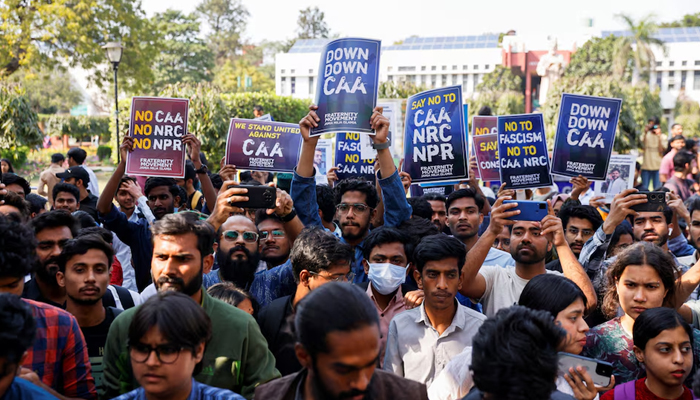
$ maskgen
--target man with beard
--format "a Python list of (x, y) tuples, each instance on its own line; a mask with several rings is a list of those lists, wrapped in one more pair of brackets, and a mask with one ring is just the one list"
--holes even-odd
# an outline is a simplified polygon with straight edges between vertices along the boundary
[[(586, 205), (579, 206), (563, 207), (559, 214), (565, 233), (566, 239), (574, 255), (578, 258), (585, 243), (592, 237), (595, 232), (603, 223), (602, 218), (594, 207)], [(561, 261), (558, 259), (548, 262), (545, 267), (550, 270), (562, 272)]]
[[(474, 189), (470, 187), (465, 189), (460, 189), (453, 192), (448, 196), (446, 201), (447, 217), (446, 221), (452, 235), (464, 243), (469, 252), (477, 242), (479, 238), (479, 228), (484, 220), (484, 216), (481, 211), (485, 204), (485, 198)], [(515, 263), (511, 255), (492, 246), (484, 262), (485, 265), (492, 265), (511, 266)]]
[(276, 360), (276, 367), (284, 376), (297, 372), (302, 368), (296, 356), (294, 348), (297, 341), (292, 325), (295, 311), (300, 301), (310, 293), (329, 282), (338, 281), (345, 282), (351, 278), (350, 267), (352, 251), (348, 245), (340, 242), (336, 236), (320, 227), (307, 227), (302, 233), (296, 242), (292, 250), (291, 261), (297, 284), (295, 294), (276, 299), (268, 306), (262, 309), (258, 318), (258, 322), (272, 352)]
[(421, 306), (399, 314), (392, 319), (389, 327), (383, 368), (398, 375), (424, 384), (429, 387), (433, 380), (442, 370), (453, 356), (460, 354), (466, 346), (470, 346), (473, 337), (485, 319), (484, 315), (459, 304), (455, 298), (462, 285), (461, 271), (465, 262), (466, 252), (465, 245), (455, 238), (444, 235), (434, 235), (423, 238), (414, 251), (413, 260), (416, 266), (414, 274), (419, 287), (426, 294)]
[(238, 287), (248, 291), (254, 279), (260, 261), (259, 244), (259, 233), (254, 223), (246, 217), (241, 215), (233, 215), (219, 228), (218, 237), (214, 245), (218, 267), (204, 276), (203, 284), (206, 289), (215, 284), (226, 281), (232, 282)]
[(293, 326), (299, 337), (295, 347), (296, 356), (303, 367), (301, 371), (258, 387), (255, 394), (257, 399), (272, 400), (340, 400), (345, 399), (366, 400), (388, 400), (393, 399), (428, 400), (425, 385), (377, 369), (380, 347), (379, 321), (375, 307), (363, 291), (353, 285), (331, 282), (316, 289), (298, 304)]
[(109, 328), (116, 317), (121, 311), (113, 307), (105, 307), (102, 302), (102, 297), (106, 293), (110, 278), (110, 269), (113, 258), (113, 249), (99, 235), (89, 234), (67, 242), (59, 258), (59, 271), (56, 276), (59, 285), (65, 289), (67, 295), (66, 310), (76, 317), (86, 342), (93, 375), (97, 389), (101, 388), (103, 365), (103, 354)]
[(32, 220), (30, 225), (34, 231), (37, 244), (36, 251), (38, 258), (32, 279), (25, 284), (23, 297), (52, 305), (63, 309), (66, 299), (65, 288), (58, 285), (56, 275), (59, 270), (58, 260), (64, 245), (78, 234), (79, 226), (78, 221), (65, 210), (56, 210), (43, 214)]
[(422, 198), (428, 201), (431, 206), (432, 212), (432, 216), (431, 221), (441, 232), (445, 232), (447, 216), (446, 198), (440, 194), (434, 193), (430, 193), (422, 196)]
[[(193, 378), (207, 385), (227, 389), (241, 394), (248, 399), (252, 399), (254, 388), (258, 385), (280, 376), (274, 365), (275, 361), (254, 319), (248, 313), (209, 296), (202, 286), (204, 270), (211, 268), (214, 258), (212, 254), (216, 233), (212, 226), (193, 213), (179, 213), (166, 216), (153, 224), (153, 255), (151, 272), (158, 291), (174, 290), (190, 296), (196, 303), (200, 304), (212, 321), (212, 338), (206, 347), (202, 361), (202, 370)], [(104, 372), (105, 398), (111, 398), (133, 390), (139, 384), (134, 380), (127, 342), (130, 324), (139, 306), (125, 311), (115, 320), (110, 328), (104, 353), (105, 367)]]
[[(366, 181), (357, 179), (339, 181), (335, 188), (336, 198), (336, 215), (339, 221), (343, 241), (353, 247), (355, 254), (352, 269), (354, 276), (354, 283), (367, 282), (368, 278), (362, 264), (362, 244), (369, 230), (370, 223), (376, 215), (379, 200), (376, 188)], [(412, 212), (406, 198), (404, 188), (389, 148), (390, 144), (388, 138), (389, 120), (382, 115), (383, 109), (377, 106), (373, 111), (370, 121), (371, 127), (376, 130), (376, 135), (372, 136), (373, 146), (377, 151), (377, 158), (381, 167), (377, 172), (378, 182), (383, 194), (384, 210), (384, 225), (394, 227), (411, 218)], [(300, 129), (303, 140), (299, 161), (293, 178), (291, 194), (301, 221), (305, 226), (324, 226), (318, 212), (319, 208), (316, 200), (315, 173), (313, 163), (315, 151), (319, 136), (310, 137), (310, 130), (318, 125), (320, 119), (316, 112), (317, 106), (311, 105), (307, 116), (300, 121)]]
[[(510, 200), (510, 196), (503, 196), (496, 201), (492, 209), (489, 227), (468, 253), (463, 270), (462, 285), (460, 292), (467, 297), (480, 300), (487, 317), (494, 316), (499, 309), (511, 306), (517, 302), (526, 284), (535, 276), (546, 273), (560, 273), (545, 269), (545, 260), (547, 252), (556, 247), (565, 276), (578, 285), (586, 295), (588, 310), (596, 309), (597, 298), (591, 282), (567, 243), (561, 220), (555, 216), (550, 202), (548, 202), (548, 214), (540, 222), (518, 221), (517, 216), (521, 211), (512, 209), (518, 206), (516, 202), (503, 204), (504, 200)], [(515, 262), (515, 266), (489, 265), (484, 263), (496, 237), (502, 232), (503, 226), (509, 226), (511, 230), (510, 245), (511, 254)]]
[(264, 210), (258, 210), (255, 219), (260, 238), (259, 250), (261, 260), (265, 262), (267, 270), (283, 264), (289, 259), (291, 245), (282, 220), (275, 214), (269, 214)]

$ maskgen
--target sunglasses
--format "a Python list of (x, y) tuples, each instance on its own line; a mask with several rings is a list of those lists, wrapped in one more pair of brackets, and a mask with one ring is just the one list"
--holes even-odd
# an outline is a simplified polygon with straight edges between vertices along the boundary
[(283, 230), (273, 230), (271, 231), (261, 231), (260, 234), (260, 240), (266, 240), (271, 236), (275, 239), (280, 239), (285, 238), (286, 234)]
[(243, 232), (241, 233), (237, 231), (223, 231), (223, 237), (228, 241), (232, 242), (237, 240), (240, 234), (245, 242), (253, 243), (257, 241), (259, 237), (258, 233), (250, 231)]

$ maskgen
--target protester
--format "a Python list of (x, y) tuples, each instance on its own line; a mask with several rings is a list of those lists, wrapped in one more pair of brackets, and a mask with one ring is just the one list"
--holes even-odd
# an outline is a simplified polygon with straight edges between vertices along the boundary
[(314, 290), (298, 305), (294, 321), (294, 327), (298, 340), (295, 346), (296, 355), (303, 368), (301, 371), (256, 388), (255, 398), (269, 400), (365, 399), (384, 400), (402, 399), (411, 400), (418, 399), (427, 400), (426, 386), (376, 368), (380, 352), (378, 316), (374, 306), (362, 290), (346, 283), (331, 282)]
[(250, 293), (237, 287), (232, 282), (223, 282), (215, 284), (207, 289), (208, 294), (214, 298), (238, 308), (250, 314), (255, 318), (258, 314), (260, 306), (255, 299)]
[(634, 244), (633, 232), (631, 227), (628, 221), (625, 221), (616, 227), (611, 238), (607, 253), (608, 257), (615, 257), (623, 251), (628, 247)]
[(637, 318), (633, 326), (634, 352), (636, 358), (644, 367), (646, 376), (635, 381), (631, 381), (621, 385), (603, 395), (601, 400), (611, 400), (618, 399), (620, 394), (626, 398), (653, 398), (691, 400), (696, 398), (690, 390), (684, 383), (690, 375), (694, 365), (693, 349), (697, 344), (696, 336), (693, 331), (674, 310), (666, 308), (654, 308), (642, 312)]
[(25, 399), (40, 400), (56, 399), (56, 397), (50, 394), (45, 390), (25, 379), (17, 377), (26, 350), (32, 346), (36, 330), (30, 307), (17, 296), (7, 293), (0, 293), (0, 341), (3, 345), (0, 349), (0, 393), (0, 399), (7, 400), (21, 400)]
[[(71, 314), (56, 307), (28, 299), (23, 300), (30, 307), (38, 334), (21, 362), (22, 366), (18, 376), (31, 382), (60, 399), (80, 398), (85, 399), (96, 399), (97, 395), (84, 340), (77, 321)], [(0, 292), (9, 293), (18, 296), (24, 291), (24, 278), (36, 262), (37, 248), (37, 241), (30, 228), (0, 215)], [(5, 341), (0, 349), (5, 348)]]
[(42, 196), (48, 196), (49, 203), (53, 204), (53, 197), (52, 195), (54, 186), (62, 180), (56, 175), (63, 172), (66, 170), (62, 166), (65, 160), (64, 154), (56, 153), (51, 156), (51, 163), (49, 167), (40, 174), (40, 180), (37, 193)]
[[(370, 184), (363, 180), (352, 179), (342, 181), (335, 187), (338, 219), (342, 234), (342, 240), (354, 248), (355, 256), (352, 268), (355, 283), (368, 281), (362, 265), (362, 243), (369, 230), (371, 220), (375, 217), (379, 200), (377, 190)], [(384, 202), (384, 225), (389, 226), (396, 226), (411, 217), (411, 209), (407, 202), (404, 189), (389, 148), (386, 144), (389, 128), (389, 120), (381, 114), (382, 109), (378, 107), (374, 111), (371, 118), (371, 124), (376, 133), (372, 138), (375, 145), (381, 145), (377, 152), (377, 158), (383, 167), (377, 171), (378, 183), (382, 190)], [(313, 163), (315, 150), (319, 137), (309, 137), (310, 130), (318, 125), (320, 120), (315, 110), (319, 107), (311, 105), (307, 115), (299, 122), (303, 141), (299, 162), (293, 178), (291, 193), (299, 217), (304, 226), (323, 226), (318, 210), (318, 205), (316, 201), (315, 174)]]
[(316, 185), (316, 197), (319, 215), (321, 219), (323, 226), (340, 238), (342, 236), (342, 232), (339, 226), (333, 221), (336, 213), (336, 206), (335, 193), (332, 187), (325, 185)]
[(48, 211), (46, 206), (47, 202), (46, 198), (36, 194), (30, 193), (24, 198), (30, 205), (30, 212), (31, 212), (30, 216), (32, 219), (39, 215), (40, 215)]
[(10, 160), (6, 158), (2, 158), (1, 160), (0, 158), (0, 171), (2, 174), (9, 173), (14, 173), (14, 168), (13, 170), (12, 164)]
[(92, 234), (79, 237), (66, 243), (58, 259), (59, 270), (56, 275), (59, 286), (64, 288), (67, 296), (66, 305), (66, 310), (76, 317), (86, 342), (89, 358), (96, 387), (101, 388), (102, 384), (103, 360), (104, 349), (109, 329), (112, 323), (120, 311), (113, 307), (104, 307), (102, 300), (110, 281), (110, 268), (112, 263), (113, 253), (112, 247), (98, 235)]
[(352, 280), (352, 274), (350, 270), (350, 264), (352, 257), (352, 252), (349, 246), (340, 242), (338, 238), (321, 228), (312, 226), (303, 230), (293, 247), (290, 258), (297, 286), (293, 295), (281, 297), (273, 301), (261, 311), (258, 320), (261, 330), (267, 341), (268, 345), (276, 360), (276, 368), (285, 376), (298, 372), (302, 368), (296, 356), (295, 349), (296, 339), (292, 325), (295, 312), (300, 301), (310, 293), (321, 286), (334, 281), (345, 281)]
[(97, 210), (98, 196), (94, 195), (87, 189), (90, 181), (90, 177), (86, 170), (79, 166), (68, 168), (65, 172), (57, 174), (57, 177), (62, 179), (66, 183), (74, 186), (78, 188), (80, 196), (79, 199), (81, 210), (86, 212), (97, 221), (99, 220)]
[(229, 390), (221, 389), (197, 382), (194, 376), (198, 376), (206, 365), (205, 353), (215, 333), (212, 321), (206, 311), (185, 294), (174, 292), (163, 292), (146, 301), (134, 314), (128, 329), (128, 352), (135, 380), (142, 386), (116, 398), (117, 400), (144, 399), (150, 398), (163, 399), (182, 398), (208, 400), (244, 400), (241, 396)]
[(150, 224), (156, 219), (148, 204), (148, 199), (143, 193), (136, 179), (129, 176), (123, 176), (114, 197), (119, 205), (119, 211), (123, 212), (131, 222), (138, 222), (138, 218), (145, 218)]
[[(483, 306), (486, 316), (493, 316), (501, 308), (507, 307), (517, 302), (524, 287), (535, 276), (546, 273), (559, 273), (545, 269), (545, 259), (548, 251), (555, 247), (559, 256), (564, 275), (576, 283), (586, 295), (588, 309), (595, 309), (597, 302), (595, 292), (588, 277), (567, 243), (561, 220), (555, 216), (550, 203), (547, 216), (540, 222), (517, 221), (519, 210), (513, 211), (517, 203), (503, 203), (510, 196), (504, 196), (496, 201), (492, 210), (489, 227), (469, 252), (463, 270), (462, 285), (460, 290), (461, 294), (470, 298), (479, 299)], [(483, 263), (492, 247), (496, 236), (502, 232), (505, 225), (511, 229), (510, 250), (516, 266), (490, 265)], [(515, 220), (507, 219), (515, 216)]]
[(260, 105), (255, 105), (253, 109), (253, 114), (255, 118), (259, 118), (263, 116), (264, 114), (264, 110), (262, 106)]
[(666, 179), (664, 186), (679, 196), (684, 201), (688, 199), (694, 192), (693, 187), (694, 181), (687, 179), (692, 170), (692, 163), (695, 157), (693, 154), (684, 150), (679, 150), (673, 158), (673, 173)]
[(80, 191), (75, 185), (59, 182), (52, 188), (53, 206), (54, 210), (65, 210), (72, 214), (80, 208)]
[(187, 160), (185, 166), (185, 177), (182, 179), (176, 179), (176, 183), (181, 187), (184, 188), (187, 196), (185, 201), (184, 197), (181, 201), (185, 202), (187, 209), (201, 211), (203, 206), (204, 198), (202, 193), (194, 188), (200, 183), (198, 182), (196, 170), (192, 161)]
[(88, 166), (84, 164), (87, 157), (86, 151), (77, 147), (75, 147), (70, 149), (67, 153), (67, 162), (70, 169), (76, 167), (80, 167), (85, 170), (88, 174), (88, 178), (85, 182), (87, 190), (92, 194), (96, 196), (100, 195), (98, 180), (95, 174)]
[[(686, 148), (686, 141), (682, 134), (679, 135), (673, 134), (674, 129), (672, 127), (672, 138), (670, 141), (669, 146), (670, 150), (663, 157), (660, 166), (659, 173), (660, 181), (664, 183), (673, 176), (674, 166), (673, 159), (677, 153)], [(674, 124), (674, 127), (681, 126), (677, 124)], [(682, 126), (681, 131), (682, 133)]]
[(1, 180), (5, 186), (5, 189), (10, 192), (13, 192), (19, 195), (23, 198), (31, 192), (31, 188), (29, 184), (26, 179), (15, 174), (10, 172), (11, 173), (3, 173)]
[(652, 183), (652, 190), (661, 186), (661, 182), (659, 176), (659, 172), (661, 165), (662, 157), (665, 150), (666, 137), (661, 132), (660, 121), (658, 117), (649, 118), (644, 135), (642, 138), (643, 160), (641, 166), (642, 187), (646, 190), (650, 189), (648, 184)]
[(422, 195), (423, 199), (427, 200), (430, 205), (432, 210), (432, 214), (430, 219), (438, 228), (440, 232), (444, 232), (446, 227), (447, 213), (446, 203), (446, 199), (444, 196), (434, 193)]
[(412, 198), (408, 198), (407, 200), (412, 209), (412, 217), (420, 217), (430, 221), (432, 218), (433, 212), (429, 202), (426, 200), (419, 197)]
[(492, 246), (494, 248), (510, 254), (510, 230), (509, 226), (504, 226), (501, 232), (496, 237)]
[(565, 332), (554, 324), (550, 313), (546, 311), (536, 311), (520, 306), (501, 309), (494, 317), (486, 320), (480, 328), (474, 339), (472, 362), (473, 377), (476, 388), (465, 397), (466, 400), (497, 399), (549, 399), (556, 400), (573, 398), (556, 390), (555, 382), (558, 371), (558, 346), (565, 337)]
[[(578, 258), (585, 243), (592, 237), (595, 232), (603, 223), (602, 216), (592, 207), (587, 205), (563, 207), (558, 216), (561, 219), (565, 234), (566, 240), (574, 255)], [(561, 261), (558, 259), (550, 262), (545, 265), (545, 269), (562, 272)]]
[(275, 214), (268, 214), (266, 210), (257, 210), (255, 220), (259, 236), (259, 245), (260, 259), (266, 263), (266, 268), (270, 269), (283, 264), (288, 260), (291, 248), (291, 243), (285, 229), (285, 224), (280, 217)]
[[(212, 321), (212, 331), (216, 332), (204, 351), (202, 372), (193, 377), (204, 384), (234, 391), (250, 399), (256, 386), (280, 375), (274, 367), (274, 358), (267, 348), (266, 342), (252, 316), (245, 312), (211, 297), (202, 287), (203, 272), (214, 264), (212, 251), (216, 235), (211, 225), (199, 219), (195, 213), (179, 213), (166, 216), (153, 224), (153, 255), (151, 272), (158, 291), (174, 290), (186, 294), (202, 307)], [(104, 355), (105, 366), (104, 373), (105, 396), (112, 397), (132, 390), (139, 383), (131, 378), (132, 367), (127, 346), (129, 326), (140, 306), (125, 311), (115, 320), (110, 328)]]
[(396, 374), (426, 384), (429, 388), (431, 383), (453, 356), (458, 354), (471, 344), (472, 338), (486, 317), (458, 303), (455, 298), (462, 283), (461, 269), (465, 262), (466, 252), (465, 246), (457, 239), (440, 234), (423, 238), (416, 248), (413, 257), (417, 270), (414, 274), (420, 288), (425, 292), (425, 298), (420, 307), (395, 315), (390, 324), (383, 368)]
[[(602, 309), (611, 320), (593, 328), (587, 333), (587, 342), (582, 355), (613, 363), (615, 379), (618, 384), (638, 379), (643, 376), (644, 370), (639, 366), (633, 347), (633, 326), (638, 316), (646, 310), (666, 306), (675, 306), (677, 295), (676, 273), (671, 255), (652, 243), (643, 241), (634, 244), (622, 252), (608, 270), (606, 291)], [(698, 361), (700, 354), (700, 347), (694, 345), (693, 351)], [(620, 307), (625, 314), (620, 317), (615, 317)]]
[(9, 192), (8, 194), (4, 196), (4, 204), (0, 204), (0, 213), (8, 216), (12, 215), (20, 221), (26, 223), (30, 219), (31, 215), (31, 211), (30, 204), (24, 199), (19, 195), (13, 192)]

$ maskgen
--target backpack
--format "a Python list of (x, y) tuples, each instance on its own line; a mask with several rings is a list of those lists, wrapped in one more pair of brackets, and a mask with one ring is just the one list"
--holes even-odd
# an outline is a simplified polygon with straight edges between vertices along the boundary
[[(635, 400), (635, 388), (636, 380), (617, 385), (614, 389), (614, 400)], [(693, 399), (698, 399), (691, 390), (691, 394)]]
[(192, 197), (190, 208), (192, 210), (196, 210), (200, 199), (203, 196), (201, 192), (197, 191), (195, 191)]

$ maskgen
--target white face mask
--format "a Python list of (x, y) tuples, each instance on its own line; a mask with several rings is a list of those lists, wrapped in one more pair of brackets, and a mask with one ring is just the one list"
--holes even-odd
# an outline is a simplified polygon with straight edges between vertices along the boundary
[(390, 294), (399, 288), (399, 286), (405, 282), (406, 278), (406, 268), (388, 263), (369, 263), (369, 272), (368, 277), (372, 284), (375, 290), (384, 295)]

